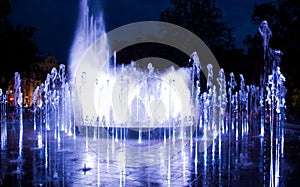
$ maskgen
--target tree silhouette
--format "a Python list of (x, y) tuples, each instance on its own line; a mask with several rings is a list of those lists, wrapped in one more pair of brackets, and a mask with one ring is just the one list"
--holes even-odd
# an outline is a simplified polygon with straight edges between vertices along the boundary
[[(287, 96), (287, 110), (290, 114), (292, 113), (297, 116), (300, 116), (300, 101), (292, 98), (300, 98), (296, 95), (300, 92), (294, 90), (300, 88), (300, 83), (298, 74), (300, 66), (298, 62), (294, 63), (295, 59), (298, 59), (300, 52), (300, 31), (299, 27), (300, 23), (300, 0), (278, 0), (272, 2), (260, 4), (255, 5), (252, 17), (252, 23), (258, 26), (262, 22), (260, 21), (266, 20), (271, 28), (272, 32), (272, 37), (270, 40), (270, 47), (274, 49), (280, 49), (283, 53), (280, 66), (281, 67), (281, 71), (286, 77), (286, 85), (288, 89)], [(248, 47), (247, 53), (249, 58), (255, 63), (256, 71), (263, 63), (263, 52), (262, 39), (258, 32), (247, 36), (244, 42)]]
[(183, 27), (187, 29), (195, 34), (200, 37), (213, 52), (217, 52), (225, 49), (227, 50), (235, 48), (234, 43), (234, 39), (232, 35), (233, 28), (228, 27), (224, 22), (220, 21), (222, 17), (222, 13), (220, 9), (216, 7), (216, 0), (170, 0), (172, 7), (168, 8), (160, 13), (160, 20), (178, 25)]
[(10, 1), (6, 0), (0, 0), (0, 20), (1, 20), (6, 17), (9, 13), (11, 13), (12, 10), (10, 5)]
[(28, 70), (30, 64), (36, 62), (38, 58), (39, 52), (37, 45), (33, 40), (33, 38), (36, 28), (32, 27), (23, 27), (20, 25), (14, 26), (6, 17), (12, 12), (10, 1), (6, 0), (0, 0), (0, 57), (1, 62), (0, 65), (0, 74), (1, 78), (0, 87), (6, 90), (8, 82), (13, 76), (15, 71), (23, 71)]
[(216, 5), (216, 0), (170, 0), (172, 6), (161, 12), (160, 20), (178, 25), (183, 27), (187, 29), (195, 34), (204, 41), (206, 45), (210, 48), (217, 60), (220, 66), (225, 70), (226, 76), (229, 76), (230, 72), (236, 72), (239, 74), (244, 74), (247, 81), (251, 79), (247, 78), (253, 76), (249, 74), (249, 68), (252, 64), (248, 63), (249, 60), (246, 58), (243, 49), (237, 49), (235, 46), (235, 40), (232, 33), (233, 33), (234, 28), (227, 26), (226, 23), (221, 20), (222, 16), (222, 12)]

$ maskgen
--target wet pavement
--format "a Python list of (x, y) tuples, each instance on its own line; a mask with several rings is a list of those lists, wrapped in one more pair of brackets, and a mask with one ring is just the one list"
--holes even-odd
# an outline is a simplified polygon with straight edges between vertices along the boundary
[(270, 168), (274, 168), (277, 172), (273, 179), (278, 186), (295, 186), (300, 183), (300, 129), (298, 125), (286, 124), (283, 154), (272, 162), (270, 156), (270, 143), (267, 136), (263, 138), (256, 135), (246, 135), (236, 138), (234, 132), (226, 133), (206, 144), (200, 137), (194, 137), (190, 140), (172, 140), (172, 138), (163, 139), (159, 142), (144, 138), (143, 142), (138, 143), (136, 139), (114, 139), (110, 137), (98, 139), (94, 137), (81, 134), (75, 136), (66, 134), (62, 131), (45, 130), (43, 126), (38, 125), (34, 132), (32, 119), (24, 119), (22, 128), (19, 120), (1, 122), (1, 133), (0, 186), (269, 186), (271, 179)]

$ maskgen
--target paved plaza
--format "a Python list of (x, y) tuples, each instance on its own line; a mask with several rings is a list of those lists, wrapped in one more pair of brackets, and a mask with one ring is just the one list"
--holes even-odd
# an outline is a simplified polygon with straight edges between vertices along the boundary
[[(212, 142), (205, 144), (201, 137), (194, 137), (190, 140), (181, 140), (169, 138), (158, 141), (143, 139), (141, 143), (136, 139), (114, 139), (110, 137), (98, 139), (91, 136), (87, 138), (80, 133), (75, 136), (66, 134), (62, 132), (56, 133), (51, 130), (39, 129), (33, 130), (33, 122), (30, 118), (23, 121), (23, 129), (20, 129), (20, 120), (1, 122), (1, 135), (0, 186), (268, 186), (270, 182), (270, 163), (268, 142), (258, 136), (246, 135), (235, 140), (233, 133), (222, 134), (221, 139), (217, 138)], [(279, 159), (279, 176), (274, 176), (281, 186), (292, 186), (299, 183), (300, 138), (300, 131), (299, 126), (286, 124), (285, 137), (284, 156)], [(20, 142), (20, 134), (24, 135)], [(202, 147), (208, 146), (206, 150)]]

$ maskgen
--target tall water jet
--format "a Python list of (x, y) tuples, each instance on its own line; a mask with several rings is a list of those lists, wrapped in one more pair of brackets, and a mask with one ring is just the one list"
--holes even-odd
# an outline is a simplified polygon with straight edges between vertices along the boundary
[(37, 104), (39, 91), (39, 86), (37, 86), (33, 94), (32, 102), (33, 108), (34, 117), (33, 115), (34, 121), (34, 132), (36, 129), (36, 115), (38, 108), (38, 102)]
[[(95, 85), (98, 84), (96, 78), (98, 74), (104, 72), (109, 75), (108, 51), (108, 47), (104, 25), (101, 13), (97, 12), (98, 15), (95, 16), (95, 12), (89, 9), (88, 0), (84, 0), (80, 2), (80, 10), (77, 27), (74, 37), (73, 43), (71, 47), (69, 61), (70, 64), (69, 73), (71, 81), (70, 82), (74, 93), (75, 101), (74, 106), (77, 110), (82, 107), (81, 112), (75, 111), (75, 112), (81, 114), (77, 116), (76, 122), (81, 121), (85, 119), (91, 120), (92, 119), (96, 119), (97, 117), (94, 105), (94, 93)], [(93, 45), (97, 40), (101, 40), (99, 45)], [(108, 78), (105, 78), (109, 87), (110, 83)], [(106, 115), (106, 120), (109, 120), (109, 114)]]
[[(78, 17), (77, 28), (75, 32), (73, 42), (71, 46), (69, 60), (70, 64), (69, 73), (71, 75), (72, 81), (75, 81), (77, 71), (80, 67), (81, 60), (83, 60), (84, 54), (89, 47), (97, 41), (100, 37), (104, 37), (102, 42), (103, 50), (97, 52), (97, 49), (92, 49), (96, 56), (90, 57), (94, 60), (99, 59), (99, 61), (96, 61), (94, 65), (98, 62), (101, 63), (107, 63), (107, 54), (105, 54), (108, 50), (107, 41), (105, 37), (105, 27), (101, 11), (96, 12), (89, 9), (88, 0), (84, 0), (80, 2), (79, 16)], [(91, 66), (87, 68), (92, 68)], [(76, 80), (79, 81), (81, 80)]]
[(19, 125), (20, 130), (19, 139), (19, 155), (20, 159), (22, 156), (23, 138), (23, 94), (21, 91), (21, 85), (22, 81), (18, 72), (15, 72), (14, 82), (15, 80), (14, 89), (14, 104), (16, 112), (18, 116), (20, 123), (20, 127)]

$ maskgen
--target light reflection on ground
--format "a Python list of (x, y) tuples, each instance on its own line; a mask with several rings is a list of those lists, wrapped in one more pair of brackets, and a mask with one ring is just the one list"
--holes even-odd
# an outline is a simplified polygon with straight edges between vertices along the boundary
[[(109, 146), (101, 147), (97, 150), (92, 149), (87, 145), (84, 137), (77, 135), (76, 139), (61, 132), (61, 139), (59, 144), (52, 131), (47, 131), (47, 137), (48, 158), (45, 158), (45, 133), (43, 137), (43, 147), (39, 147), (39, 124), (36, 132), (33, 131), (33, 121), (28, 119), (24, 122), (24, 131), (23, 144), (20, 158), (19, 139), (19, 121), (13, 121), (1, 122), (1, 168), (0, 179), (1, 185), (8, 186), (129, 186), (211, 186), (219, 185), (242, 186), (262, 186), (269, 185), (270, 161), (268, 157), (269, 149), (269, 142), (265, 141), (258, 136), (247, 136), (241, 137), (236, 141), (232, 134), (223, 135), (221, 139), (222, 148), (218, 150), (219, 141), (215, 141), (205, 152), (195, 153), (201, 142), (194, 139), (191, 148), (189, 144), (182, 146), (176, 154), (163, 154), (153, 151), (147, 152), (147, 158), (156, 160), (155, 165), (145, 164), (150, 160), (138, 159), (143, 157), (145, 147), (139, 147), (135, 140), (126, 140), (126, 143), (118, 142), (113, 143), (112, 139), (100, 139), (104, 142), (110, 141)], [(299, 181), (299, 166), (298, 161), (300, 157), (300, 127), (295, 125), (287, 125), (285, 141), (284, 158), (280, 160), (280, 185), (292, 185)], [(166, 150), (175, 145), (166, 144)], [(132, 149), (125, 149), (129, 144)], [(136, 165), (128, 163), (134, 161)], [(103, 156), (98, 156), (101, 151)], [(117, 147), (117, 143), (122, 146)]]

